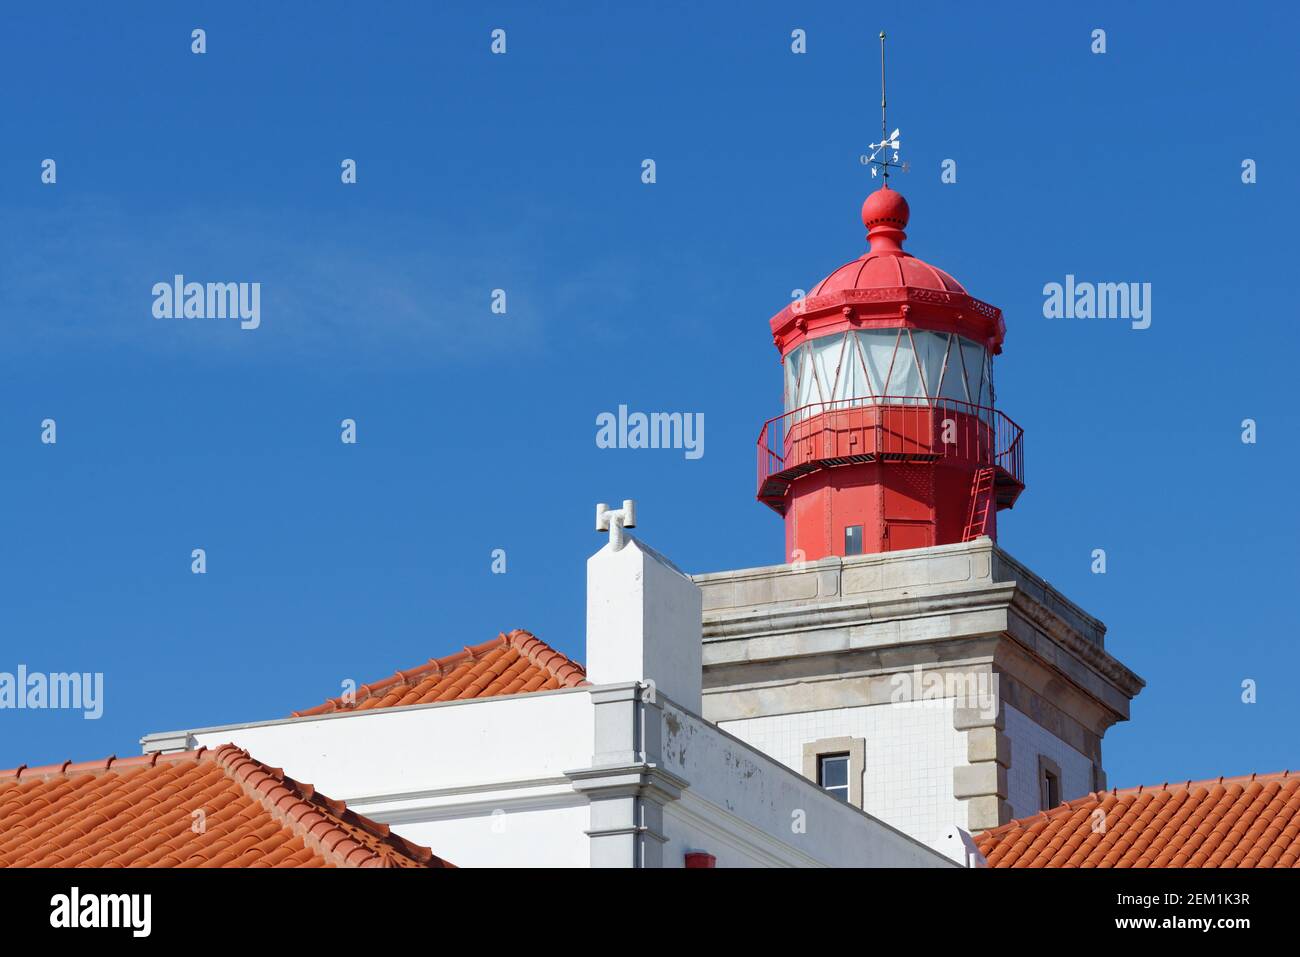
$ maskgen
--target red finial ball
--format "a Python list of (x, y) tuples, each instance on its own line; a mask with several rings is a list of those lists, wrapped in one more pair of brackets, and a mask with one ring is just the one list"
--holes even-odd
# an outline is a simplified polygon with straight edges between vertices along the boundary
[(909, 219), (910, 211), (907, 203), (900, 193), (886, 185), (868, 196), (862, 207), (862, 221), (869, 230), (875, 226), (884, 226), (905, 229)]

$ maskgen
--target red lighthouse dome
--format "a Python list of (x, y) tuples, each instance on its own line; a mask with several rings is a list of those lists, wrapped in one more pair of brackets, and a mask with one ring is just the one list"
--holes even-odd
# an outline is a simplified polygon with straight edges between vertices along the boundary
[(996, 533), (996, 509), (1012, 506), (1023, 487), (1023, 440), (1019, 427), (995, 409), (991, 358), (1000, 352), (1006, 329), (999, 309), (970, 296), (951, 275), (902, 250), (911, 213), (907, 201), (888, 185), (868, 196), (861, 211), (871, 249), (838, 269), (770, 320), (784, 369), (784, 413), (766, 423), (759, 437), (759, 499), (785, 517), (788, 561), (944, 544)]
[(871, 248), (867, 253), (837, 269), (815, 286), (809, 296), (814, 297), (838, 291), (857, 289), (910, 287), (965, 294), (965, 289), (949, 274), (903, 251), (902, 246), (910, 214), (907, 202), (898, 192), (887, 186), (869, 195), (862, 208), (862, 220), (867, 229)]

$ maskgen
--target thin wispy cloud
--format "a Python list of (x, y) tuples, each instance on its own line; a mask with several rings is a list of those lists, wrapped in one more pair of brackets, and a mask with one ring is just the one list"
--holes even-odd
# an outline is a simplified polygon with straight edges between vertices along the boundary
[[(569, 333), (586, 322), (578, 308), (591, 290), (601, 289), (606, 304), (633, 301), (638, 267), (616, 257), (586, 263), (572, 274), (553, 277), (545, 271), (544, 238), (521, 224), (504, 230), (479, 225), (472, 236), (419, 219), (369, 218), (232, 208), (131, 209), (108, 199), (87, 199), (53, 210), (10, 210), (10, 221), (22, 225), (0, 238), (0, 294), (11, 315), (7, 345), (9, 355), (117, 348), (148, 353), (247, 360), (322, 359), (383, 363), (475, 361), (507, 346), (517, 355), (546, 349), (553, 325), (563, 321)], [(260, 282), (262, 323), (255, 329), (241, 329), (238, 321), (154, 318), (152, 288), (180, 274), (189, 282)], [(490, 309), (493, 289), (505, 289), (508, 313), (497, 316)]]

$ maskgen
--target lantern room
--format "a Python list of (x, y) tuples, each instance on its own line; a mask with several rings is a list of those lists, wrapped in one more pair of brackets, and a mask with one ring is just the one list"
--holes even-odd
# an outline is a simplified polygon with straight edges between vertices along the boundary
[(868, 196), (861, 212), (871, 249), (861, 257), (841, 267), (770, 320), (774, 341), (783, 359), (783, 413), (764, 424), (758, 440), (758, 498), (785, 518), (787, 562), (931, 546), (996, 535), (996, 511), (1013, 506), (1023, 488), (1023, 432), (995, 407), (992, 358), (1001, 352), (1005, 329), (1000, 310), (969, 295), (956, 279), (902, 250), (910, 215), (907, 200), (887, 185)]

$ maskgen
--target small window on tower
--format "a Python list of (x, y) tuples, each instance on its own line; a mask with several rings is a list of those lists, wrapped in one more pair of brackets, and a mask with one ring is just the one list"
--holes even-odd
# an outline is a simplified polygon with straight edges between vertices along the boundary
[(1060, 789), (1059, 780), (1055, 775), (1048, 772), (1045, 776), (1045, 794), (1047, 809), (1051, 809), (1057, 807), (1060, 803)]
[(845, 529), (845, 545), (844, 552), (845, 556), (859, 555), (863, 553), (863, 526), (857, 525), (855, 526), (847, 526)]
[(1040, 755), (1039, 761), (1040, 781), (1041, 810), (1045, 811), (1053, 809), (1061, 804), (1061, 773), (1059, 765), (1047, 757)]
[(849, 802), (849, 754), (839, 754), (821, 755), (818, 759), (818, 783), (824, 790), (843, 801)]
[(845, 736), (805, 741), (802, 746), (802, 772), (804, 777), (814, 782), (832, 796), (860, 809), (864, 809), (863, 796), (863, 784), (865, 775), (866, 739)]

